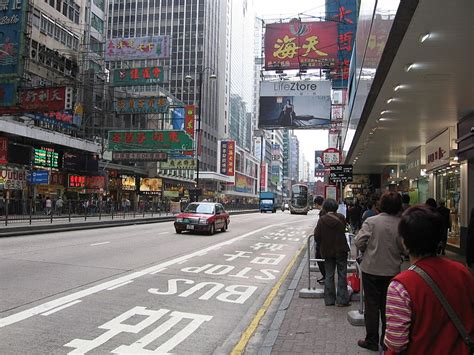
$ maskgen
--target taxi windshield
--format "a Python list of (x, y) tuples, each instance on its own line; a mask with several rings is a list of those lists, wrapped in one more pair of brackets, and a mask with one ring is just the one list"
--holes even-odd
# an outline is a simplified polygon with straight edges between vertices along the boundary
[(207, 204), (203, 204), (191, 203), (193, 204), (189, 204), (184, 212), (191, 213), (209, 214), (213, 214), (214, 212), (214, 206), (212, 205)]

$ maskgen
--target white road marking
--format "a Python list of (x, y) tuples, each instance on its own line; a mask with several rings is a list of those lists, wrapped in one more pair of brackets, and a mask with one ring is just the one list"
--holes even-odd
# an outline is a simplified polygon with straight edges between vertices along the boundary
[(161, 232), (156, 234), (160, 235), (164, 234), (168, 234), (171, 232)]
[(108, 244), (111, 242), (109, 241), (105, 242), (102, 242), (98, 243), (90, 244), (90, 246), (96, 246), (101, 245)]
[(47, 312), (41, 314), (44, 316), (47, 316), (57, 312), (63, 309), (67, 308), (83, 301), (79, 300), (76, 300), (76, 301), (71, 302), (63, 305), (59, 307), (53, 309)]
[(106, 289), (110, 291), (118, 288), (124, 286), (133, 282), (133, 280), (129, 280), (129, 281), (113, 286), (109, 288)]
[(149, 275), (153, 275), (165, 270), (167, 269), (165, 268), (161, 268), (163, 269), (159, 269), (149, 273), (151, 274)]
[[(108, 289), (116, 285), (122, 284), (128, 281), (133, 280), (156, 271), (179, 263), (185, 260), (200, 256), (209, 251), (217, 250), (223, 246), (230, 245), (236, 242), (267, 229), (283, 225), (281, 224), (274, 224), (263, 227), (234, 238), (189, 254), (176, 258), (118, 278), (91, 287), (36, 306), (0, 319), (0, 328), (13, 324), (69, 303), (97, 293)], [(282, 224), (296, 223), (306, 221), (304, 218), (300, 220), (296, 220)]]

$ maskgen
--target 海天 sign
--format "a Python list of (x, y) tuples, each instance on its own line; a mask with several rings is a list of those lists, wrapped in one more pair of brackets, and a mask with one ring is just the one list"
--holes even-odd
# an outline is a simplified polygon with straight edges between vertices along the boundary
[(185, 131), (177, 130), (121, 130), (119, 131), (109, 131), (108, 136), (108, 148), (110, 151), (123, 152), (141, 152), (171, 150), (176, 150), (180, 151), (192, 149), (193, 141), (189, 135)]

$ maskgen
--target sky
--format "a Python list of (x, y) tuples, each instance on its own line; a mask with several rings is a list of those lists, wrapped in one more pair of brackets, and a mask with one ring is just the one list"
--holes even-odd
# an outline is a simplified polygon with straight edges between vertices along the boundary
[[(288, 20), (301, 14), (301, 18), (308, 16), (323, 16), (325, 0), (270, 0), (253, 0), (254, 6), (256, 10), (257, 16), (269, 22), (275, 22), (279, 19), (286, 19)], [(305, 159), (310, 162), (312, 172), (314, 167), (315, 150), (325, 150), (328, 146), (328, 130), (295, 130), (294, 133), (298, 137), (300, 144), (300, 157), (304, 154)]]

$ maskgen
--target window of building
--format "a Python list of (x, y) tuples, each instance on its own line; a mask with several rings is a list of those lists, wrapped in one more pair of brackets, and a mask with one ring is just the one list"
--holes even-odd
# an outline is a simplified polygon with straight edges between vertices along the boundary
[(104, 28), (104, 21), (99, 18), (98, 16), (93, 13), (92, 12), (91, 21), (91, 26), (96, 29), (99, 33), (103, 34)]

